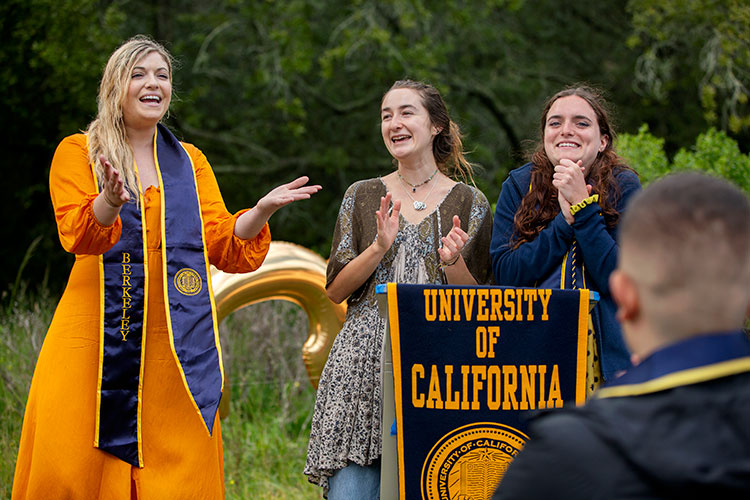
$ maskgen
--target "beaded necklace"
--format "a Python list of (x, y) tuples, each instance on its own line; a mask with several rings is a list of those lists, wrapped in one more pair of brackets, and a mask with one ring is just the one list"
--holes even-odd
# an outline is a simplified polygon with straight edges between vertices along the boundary
[(436, 170), (424, 181), (420, 183), (416, 184), (412, 184), (404, 179), (401, 174), (400, 171), (401, 170), (397, 171), (398, 176), (401, 181), (408, 185), (412, 187), (412, 193), (416, 192), (416, 190), (418, 187), (427, 183), (437, 174), (438, 170), (436, 167)]

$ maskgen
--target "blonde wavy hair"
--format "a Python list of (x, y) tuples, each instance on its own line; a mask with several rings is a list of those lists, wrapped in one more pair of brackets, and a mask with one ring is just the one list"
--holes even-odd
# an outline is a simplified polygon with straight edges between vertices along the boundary
[(97, 99), (98, 107), (97, 117), (87, 127), (88, 140), (89, 162), (94, 163), (97, 177), (101, 183), (104, 178), (104, 167), (98, 159), (101, 154), (120, 171), (127, 189), (138, 199), (139, 188), (134, 165), (133, 152), (129, 144), (123, 118), (123, 103), (128, 91), (132, 70), (141, 58), (152, 52), (158, 52), (166, 61), (171, 83), (173, 58), (162, 45), (143, 35), (136, 35), (119, 46), (110, 57), (105, 67), (100, 85)]

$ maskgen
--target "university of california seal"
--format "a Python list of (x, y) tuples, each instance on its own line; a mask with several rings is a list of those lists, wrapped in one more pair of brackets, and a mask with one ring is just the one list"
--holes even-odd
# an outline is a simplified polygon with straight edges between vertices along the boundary
[(423, 500), (485, 500), (490, 498), (511, 461), (523, 447), (528, 438), (525, 434), (509, 426), (490, 422), (478, 422), (454, 429), (441, 438), (430, 451), (423, 465), (421, 481)]
[(200, 292), (202, 285), (202, 280), (199, 274), (194, 270), (190, 268), (184, 268), (177, 272), (174, 278), (174, 284), (177, 290), (184, 295), (191, 296), (195, 295)]

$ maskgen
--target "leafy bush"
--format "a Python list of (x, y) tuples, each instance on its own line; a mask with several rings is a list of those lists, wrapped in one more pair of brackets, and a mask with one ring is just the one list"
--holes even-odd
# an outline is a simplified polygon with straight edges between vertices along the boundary
[(746, 192), (750, 192), (750, 155), (743, 154), (734, 140), (721, 131), (711, 128), (705, 133), (700, 135), (697, 139), (695, 147), (689, 152), (682, 148), (675, 156), (673, 162), (675, 170), (701, 170), (722, 177), (734, 183)]
[(670, 171), (670, 165), (664, 150), (664, 139), (655, 137), (649, 132), (647, 124), (642, 124), (637, 134), (619, 134), (617, 145), (617, 152), (625, 159), (627, 163), (637, 171), (644, 185)]
[(699, 135), (694, 146), (688, 150), (684, 148), (679, 150), (670, 163), (663, 149), (664, 139), (653, 136), (649, 131), (647, 125), (643, 124), (636, 134), (620, 134), (617, 146), (618, 152), (639, 174), (644, 186), (667, 173), (675, 171), (699, 171), (727, 179), (750, 194), (750, 156), (741, 152), (736, 141), (728, 136), (722, 131), (712, 128)]

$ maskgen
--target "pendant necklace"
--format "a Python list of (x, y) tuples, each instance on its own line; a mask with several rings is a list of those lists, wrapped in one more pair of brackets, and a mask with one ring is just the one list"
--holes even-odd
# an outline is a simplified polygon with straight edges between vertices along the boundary
[[(409, 197), (413, 202), (413, 206), (414, 210), (419, 211), (425, 210), (427, 206), (426, 202), (429, 197), (437, 184), (437, 180), (432, 186), (430, 190), (425, 197), (423, 201), (419, 201), (414, 199), (408, 189), (404, 188), (405, 191)], [(399, 172), (399, 178), (405, 183), (412, 187), (412, 192), (416, 192), (416, 187), (420, 186), (428, 182), (437, 172), (437, 169), (427, 180), (415, 186), (409, 183), (403, 179)]]

